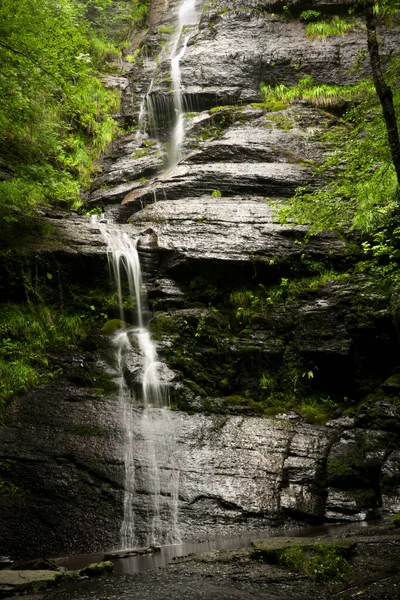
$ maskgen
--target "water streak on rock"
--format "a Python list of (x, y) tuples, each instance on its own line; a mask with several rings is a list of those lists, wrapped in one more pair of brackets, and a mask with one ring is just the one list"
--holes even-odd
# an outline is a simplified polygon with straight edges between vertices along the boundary
[(172, 166), (178, 163), (181, 157), (181, 151), (184, 135), (184, 115), (182, 99), (180, 62), (186, 51), (188, 42), (190, 37), (190, 33), (185, 36), (183, 44), (179, 52), (177, 52), (181, 37), (185, 26), (197, 24), (197, 18), (195, 10), (195, 0), (185, 0), (181, 6), (179, 12), (177, 36), (173, 45), (171, 55), (171, 76), (173, 87), (174, 108), (176, 115), (175, 125), (172, 132), (171, 141), (170, 162)]
[[(103, 218), (98, 220), (94, 215), (93, 219), (97, 224), (106, 240), (110, 267), (117, 286), (120, 319), (123, 326), (114, 333), (113, 340), (120, 404), (125, 434), (124, 451), (125, 476), (124, 493), (124, 517), (120, 532), (122, 549), (126, 549), (145, 544), (157, 544), (174, 543), (180, 540), (178, 529), (178, 496), (179, 470), (174, 460), (175, 435), (169, 412), (168, 382), (163, 379), (163, 366), (158, 359), (155, 345), (145, 324), (143, 286), (139, 257), (136, 245), (138, 240), (131, 239), (127, 233)], [(128, 285), (129, 300), (135, 300), (135, 309), (129, 317), (124, 308), (124, 280)], [(137, 501), (142, 494), (146, 497), (144, 519), (136, 513), (143, 513), (143, 504)], [(141, 453), (136, 452), (138, 438), (143, 448)], [(127, 325), (129, 320), (137, 323), (133, 326)], [(137, 520), (144, 521), (145, 526), (138, 525)]]

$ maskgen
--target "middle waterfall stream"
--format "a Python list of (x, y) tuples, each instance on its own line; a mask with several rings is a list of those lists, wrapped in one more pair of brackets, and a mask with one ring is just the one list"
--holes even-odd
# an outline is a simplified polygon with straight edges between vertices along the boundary
[[(121, 530), (121, 547), (125, 549), (146, 545), (179, 543), (180, 539), (178, 528), (178, 503), (179, 467), (174, 460), (175, 436), (172, 422), (169, 416), (168, 383), (162, 380), (161, 374), (167, 370), (158, 359), (155, 345), (146, 326), (146, 310), (139, 257), (136, 245), (138, 240), (133, 240), (116, 225), (103, 218), (92, 220), (98, 225), (106, 242), (110, 268), (117, 288), (120, 320), (119, 327), (112, 337), (119, 390), (119, 396), (125, 434), (124, 462), (125, 466), (124, 503), (124, 515)], [(126, 304), (135, 306), (129, 310), (125, 308)], [(123, 295), (126, 288), (127, 296)]]

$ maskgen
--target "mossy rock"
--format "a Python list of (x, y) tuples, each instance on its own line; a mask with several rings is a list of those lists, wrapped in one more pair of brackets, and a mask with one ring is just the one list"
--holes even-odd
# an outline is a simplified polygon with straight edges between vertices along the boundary
[(105, 434), (105, 430), (100, 428), (96, 426), (92, 426), (83, 424), (75, 424), (71, 431), (73, 435), (83, 436), (85, 437), (89, 436), (101, 437)]
[(395, 513), (392, 518), (393, 524), (396, 528), (400, 528), (400, 513)]
[(289, 105), (286, 103), (282, 101), (276, 100), (278, 101), (270, 101), (262, 103), (252, 103), (252, 108), (257, 109), (261, 109), (265, 110), (269, 112), (274, 112), (281, 111), (287, 109)]
[(37, 559), (17, 564), (12, 567), (11, 570), (30, 570), (34, 571), (38, 570), (45, 571), (60, 571), (60, 567), (55, 560), (50, 559), (46, 559)]
[(5, 593), (16, 594), (16, 593), (37, 592), (50, 586), (55, 585), (58, 581), (64, 577), (64, 573), (52, 570), (0, 570), (0, 597)]
[(101, 330), (105, 335), (109, 336), (115, 333), (118, 329), (122, 329), (127, 327), (127, 324), (121, 320), (117, 319), (114, 319), (107, 321)]
[(93, 563), (84, 568), (80, 570), (79, 574), (90, 577), (104, 574), (108, 572), (112, 572), (114, 568), (114, 565), (112, 561), (105, 561), (98, 563)]

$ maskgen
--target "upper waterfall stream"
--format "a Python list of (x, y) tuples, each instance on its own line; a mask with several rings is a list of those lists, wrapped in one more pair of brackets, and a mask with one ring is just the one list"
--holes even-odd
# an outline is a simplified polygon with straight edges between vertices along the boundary
[[(168, 384), (163, 382), (160, 374), (163, 366), (158, 360), (156, 348), (146, 324), (143, 285), (139, 257), (136, 245), (137, 241), (132, 239), (116, 225), (103, 218), (98, 219), (95, 215), (92, 220), (99, 227), (106, 242), (110, 268), (116, 284), (121, 326), (113, 335), (113, 343), (121, 409), (125, 434), (124, 453), (125, 474), (124, 493), (124, 516), (121, 528), (121, 547), (125, 549), (142, 545), (175, 543), (180, 540), (177, 525), (179, 468), (174, 461), (174, 435), (173, 426), (168, 414), (169, 410)], [(134, 309), (125, 309), (125, 303), (134, 300)], [(127, 297), (123, 292), (127, 287)]]
[(181, 77), (180, 62), (186, 51), (188, 42), (191, 34), (186, 34), (180, 51), (177, 53), (182, 34), (185, 26), (196, 24), (197, 20), (195, 9), (195, 0), (185, 0), (179, 9), (178, 30), (172, 49), (171, 56), (171, 77), (173, 85), (174, 108), (176, 113), (175, 122), (171, 138), (171, 142), (170, 161), (172, 166), (178, 163), (181, 157), (181, 151), (184, 135), (184, 118), (181, 85)]

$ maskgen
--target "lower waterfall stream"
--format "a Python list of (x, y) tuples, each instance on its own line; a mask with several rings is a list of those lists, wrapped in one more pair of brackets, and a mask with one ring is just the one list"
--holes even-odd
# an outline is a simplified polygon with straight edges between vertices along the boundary
[[(179, 467), (174, 460), (175, 437), (172, 422), (169, 417), (169, 405), (168, 386), (160, 376), (163, 366), (158, 360), (156, 349), (146, 325), (142, 278), (139, 257), (136, 245), (138, 240), (133, 240), (117, 226), (103, 218), (93, 217), (93, 222), (98, 225), (106, 242), (110, 268), (117, 288), (120, 320), (119, 326), (112, 338), (119, 391), (119, 398), (125, 436), (124, 451), (125, 478), (124, 489), (124, 514), (120, 533), (121, 547), (125, 549), (146, 545), (179, 543), (180, 538), (177, 526), (178, 518), (178, 499)], [(124, 307), (124, 281), (128, 289), (128, 301), (135, 301), (135, 307), (130, 314)]]

